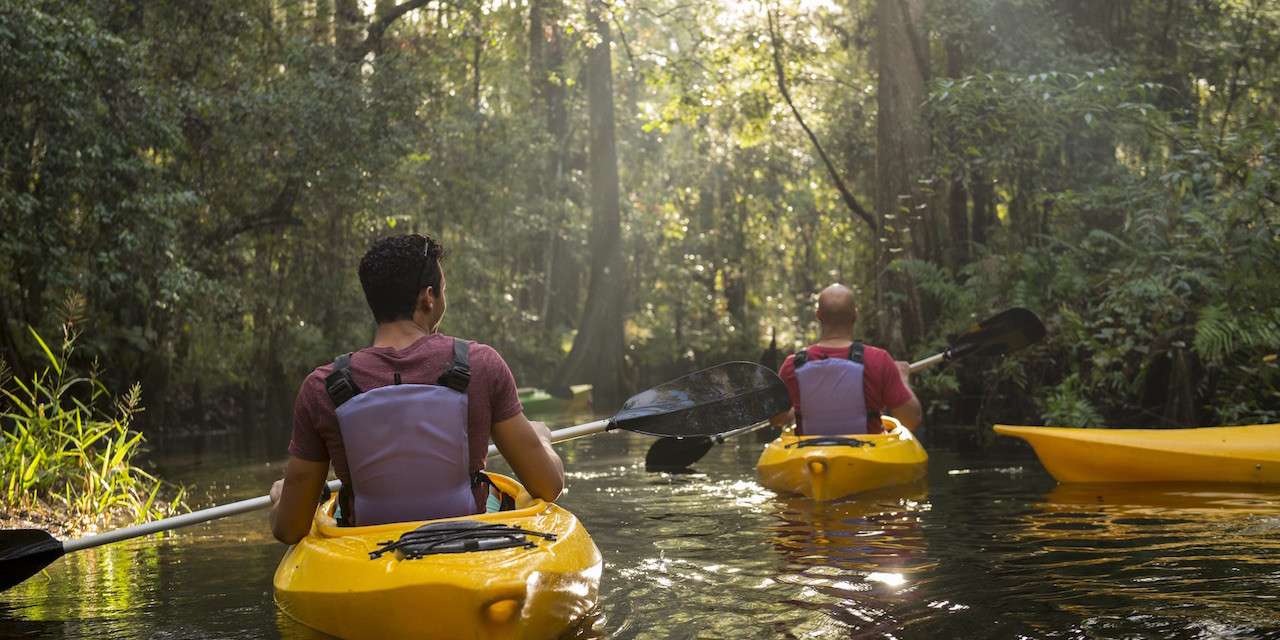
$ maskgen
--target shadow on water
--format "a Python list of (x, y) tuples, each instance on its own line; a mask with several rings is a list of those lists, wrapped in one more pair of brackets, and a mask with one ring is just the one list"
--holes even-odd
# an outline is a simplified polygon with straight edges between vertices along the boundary
[[(997, 459), (932, 450), (928, 484), (895, 488), (830, 504), (777, 496), (757, 484), (753, 466), (763, 445), (747, 437), (713, 447), (691, 474), (644, 473), (643, 458), (652, 440), (616, 432), (570, 443), (560, 448), (568, 470), (568, 490), (560, 501), (590, 530), (606, 561), (599, 611), (572, 634), (576, 638), (815, 638), (888, 637), (1179, 638), (1280, 636), (1280, 489), (1204, 486), (1057, 487), (1033, 458)], [(286, 638), (299, 640), (323, 637), (280, 615), (272, 602), (271, 577), (284, 548), (271, 539), (262, 513), (192, 527), (167, 538), (135, 540), (70, 555), (24, 584), (0, 596), (0, 638)], [(260, 494), (281, 471), (281, 463), (252, 458), (231, 464), (208, 454), (170, 460), (171, 477), (192, 486), (199, 507)]]

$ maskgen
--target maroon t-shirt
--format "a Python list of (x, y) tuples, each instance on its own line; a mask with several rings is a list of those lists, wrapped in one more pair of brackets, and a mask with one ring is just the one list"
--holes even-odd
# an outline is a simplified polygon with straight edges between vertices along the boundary
[[(468, 390), (468, 433), (471, 471), (484, 469), (490, 439), (490, 426), (523, 412), (515, 381), (507, 364), (491, 346), (472, 342), (469, 349), (470, 379)], [(325, 389), (325, 379), (334, 369), (330, 363), (314, 370), (302, 383), (294, 405), (292, 435), (288, 452), (294, 457), (315, 462), (331, 462), (336, 476), (345, 483), (350, 483), (349, 469), (339, 430), (334, 406)], [(370, 347), (351, 354), (351, 372), (355, 383), (363, 391), (392, 384), (397, 372), (404, 384), (434, 384), (453, 362), (453, 337), (437, 333), (420, 338), (407, 348), (398, 351), (389, 347)]]
[[(893, 358), (886, 350), (864, 344), (863, 361), (864, 367), (863, 382), (867, 412), (886, 412), (911, 400), (912, 393), (902, 380)], [(779, 369), (779, 376), (787, 386), (792, 405), (795, 409), (797, 432), (802, 433), (802, 410), (799, 386), (794, 367), (794, 354), (787, 357)], [(806, 350), (810, 359), (831, 358), (848, 358), (849, 346), (835, 347), (811, 345)], [(873, 433), (879, 432), (881, 426), (868, 424), (868, 430)]]

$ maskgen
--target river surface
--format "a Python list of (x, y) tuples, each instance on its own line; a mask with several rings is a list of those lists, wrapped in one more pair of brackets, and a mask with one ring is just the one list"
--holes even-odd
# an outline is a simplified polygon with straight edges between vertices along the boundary
[[(831, 504), (779, 497), (757, 484), (753, 467), (762, 445), (749, 435), (714, 448), (691, 474), (647, 474), (641, 462), (651, 440), (628, 434), (607, 434), (560, 445), (570, 477), (562, 503), (584, 522), (606, 559), (599, 612), (578, 631), (585, 637), (640, 638), (971, 638), (1280, 638), (1280, 491), (1226, 486), (1058, 487), (1030, 454), (975, 457), (932, 448), (928, 482)], [(323, 638), (278, 613), (272, 603), (271, 576), (285, 548), (272, 540), (260, 512), (185, 529), (167, 537), (135, 540), (73, 554), (0, 597), (0, 638)], [(281, 462), (229, 462), (208, 458), (164, 460), (163, 472), (192, 489), (196, 507), (263, 494), (282, 469)]]

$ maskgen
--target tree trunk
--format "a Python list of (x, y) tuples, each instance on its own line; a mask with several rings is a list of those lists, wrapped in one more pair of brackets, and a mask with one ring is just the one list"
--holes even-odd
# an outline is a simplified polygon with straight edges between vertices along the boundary
[(315, 0), (314, 3), (315, 14), (313, 28), (313, 33), (316, 40), (321, 43), (327, 44), (333, 42), (333, 0)]
[[(730, 186), (729, 193), (721, 199), (721, 209), (731, 208), (734, 214), (730, 220), (726, 220), (727, 241), (724, 246), (728, 251), (727, 259), (722, 262), (725, 302), (737, 334), (730, 342), (731, 348), (740, 345), (744, 348), (757, 345), (756, 327), (752, 325), (748, 300), (750, 279), (744, 267), (747, 263), (746, 228), (748, 213), (745, 202), (737, 201)], [(733, 202), (729, 205), (725, 204), (726, 199)], [(721, 190), (726, 189), (722, 183)]]
[(345, 57), (355, 50), (360, 41), (364, 25), (364, 17), (358, 0), (335, 0), (335, 43), (342, 56)]
[(574, 320), (572, 310), (577, 307), (579, 285), (571, 259), (563, 238), (566, 222), (563, 203), (565, 199), (564, 174), (568, 162), (567, 155), (569, 132), (565, 84), (563, 76), (565, 60), (562, 26), (563, 6), (561, 0), (534, 0), (530, 6), (530, 72), (535, 97), (540, 103), (550, 144), (541, 171), (541, 180), (535, 192), (541, 192), (547, 229), (546, 253), (544, 257), (544, 284), (541, 315), (548, 330), (571, 326)]
[[(968, 204), (968, 193), (962, 172), (956, 171), (952, 177), (948, 189), (948, 223), (950, 236), (946, 253), (950, 265), (957, 269), (969, 261), (970, 251)], [(945, 48), (947, 67), (947, 77), (955, 79), (960, 78), (963, 74), (964, 61), (963, 44), (958, 34), (953, 33), (947, 37)]]
[(593, 397), (599, 409), (618, 406), (624, 398), (624, 350), (623, 309), (625, 278), (621, 239), (619, 184), (615, 144), (610, 35), (606, 14), (607, 10), (602, 0), (587, 0), (587, 14), (590, 27), (599, 35), (599, 42), (589, 50), (587, 57), (587, 84), (589, 119), (589, 160), (590, 204), (592, 212), (591, 248), (592, 252), (590, 278), (586, 302), (571, 352), (555, 378), (557, 385), (589, 381), (594, 385)]
[(973, 212), (970, 237), (974, 244), (985, 246), (989, 241), (989, 230), (997, 221), (994, 208), (994, 190), (990, 180), (984, 171), (974, 171), (971, 187), (973, 194)]
[[(876, 273), (881, 275), (876, 289), (892, 288), (907, 294), (907, 303), (895, 317), (881, 308), (879, 327), (881, 336), (898, 334), (894, 329), (900, 327), (904, 343), (912, 343), (922, 335), (924, 313), (914, 288), (905, 278), (887, 273), (886, 268), (893, 257), (891, 251), (899, 249), (916, 258), (933, 260), (939, 221), (934, 221), (933, 206), (919, 184), (929, 156), (929, 137), (922, 119), (922, 107), (927, 94), (928, 59), (927, 40), (923, 31), (924, 0), (876, 0), (878, 84), (877, 148), (875, 208), (887, 242), (881, 244)], [(904, 345), (891, 340), (890, 348), (901, 349)]]
[(933, 258), (931, 240), (937, 229), (929, 218), (932, 210), (926, 195), (922, 193), (919, 184), (930, 153), (928, 131), (922, 119), (923, 104), (927, 96), (928, 64), (927, 41), (923, 32), (924, 0), (878, 0), (876, 10), (877, 23), (878, 93), (876, 190), (875, 207), (881, 216), (892, 215), (888, 224), (900, 230), (910, 227), (912, 255), (924, 259)]
[(306, 25), (303, 16), (302, 0), (283, 0), (283, 7), (285, 19), (285, 25), (286, 33), (291, 37), (295, 37), (305, 32)]

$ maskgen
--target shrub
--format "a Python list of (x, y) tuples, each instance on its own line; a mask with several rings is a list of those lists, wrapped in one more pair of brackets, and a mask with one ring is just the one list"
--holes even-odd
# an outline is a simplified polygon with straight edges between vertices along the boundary
[(60, 351), (56, 354), (33, 328), (29, 331), (47, 359), (47, 367), (27, 380), (12, 376), (0, 360), (0, 392), (7, 406), (0, 418), (4, 446), (0, 454), (0, 475), (5, 504), (11, 509), (32, 512), (39, 518), (61, 519), (65, 530), (91, 530), (118, 521), (138, 522), (166, 516), (184, 508), (184, 488), (166, 489), (166, 483), (140, 468), (135, 460), (146, 441), (141, 433), (131, 429), (132, 418), (142, 411), (140, 385), (135, 383), (124, 396), (114, 397), (99, 380), (96, 360), (87, 375), (76, 375), (69, 368), (77, 334), (66, 324)]

